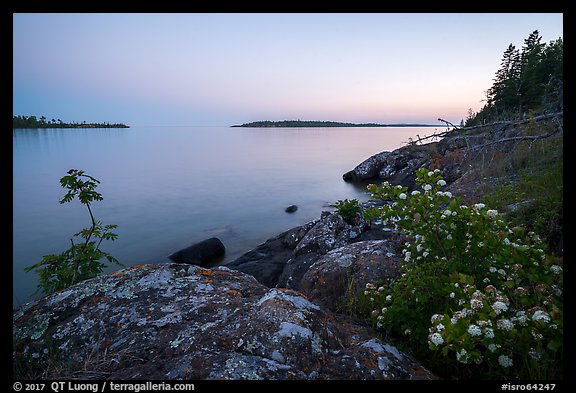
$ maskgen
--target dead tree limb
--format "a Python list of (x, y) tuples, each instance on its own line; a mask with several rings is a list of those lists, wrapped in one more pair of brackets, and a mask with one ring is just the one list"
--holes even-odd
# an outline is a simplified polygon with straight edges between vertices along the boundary
[(527, 140), (534, 141), (540, 139), (544, 139), (549, 137), (559, 132), (563, 131), (563, 128), (560, 124), (559, 127), (553, 130), (548, 133), (543, 135), (529, 136), (520, 136), (514, 137), (504, 138), (494, 141), (480, 145), (470, 147), (469, 149), (472, 150), (481, 149), (488, 146), (495, 144), (511, 141), (518, 141)]
[(450, 122), (440, 118), (436, 119), (441, 122), (447, 123), (446, 124), (448, 128), (448, 125), (452, 126), (454, 129), (458, 129), (460, 128), (454, 125)]

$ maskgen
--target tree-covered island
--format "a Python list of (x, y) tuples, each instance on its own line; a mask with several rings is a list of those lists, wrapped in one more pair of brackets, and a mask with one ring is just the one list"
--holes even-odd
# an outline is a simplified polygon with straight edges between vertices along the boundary
[(262, 128), (285, 127), (295, 127), (299, 128), (310, 127), (417, 127), (428, 127), (437, 126), (439, 125), (419, 124), (406, 123), (390, 124), (364, 123), (352, 123), (328, 121), (291, 120), (284, 120), (282, 121), (258, 121), (230, 126), (233, 127), (253, 127)]
[(84, 121), (80, 123), (75, 122), (69, 123), (64, 122), (60, 119), (51, 119), (49, 122), (46, 117), (42, 116), (38, 119), (35, 115), (30, 116), (13, 116), (13, 129), (21, 128), (28, 129), (60, 128), (129, 128), (129, 126), (121, 123), (111, 123), (107, 122), (103, 123), (88, 123)]

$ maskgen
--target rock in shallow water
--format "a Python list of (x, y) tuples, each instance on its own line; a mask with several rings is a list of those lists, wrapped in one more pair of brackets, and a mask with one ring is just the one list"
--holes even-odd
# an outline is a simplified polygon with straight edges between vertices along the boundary
[(168, 258), (177, 263), (183, 263), (206, 266), (219, 260), (225, 253), (225, 247), (221, 240), (215, 237), (213, 237), (187, 247), (176, 252), (170, 255)]
[(364, 327), (357, 326), (345, 317), (326, 311), (296, 291), (265, 287), (249, 275), (223, 267), (208, 269), (182, 264), (170, 264), (136, 266), (92, 279), (25, 305), (15, 312), (13, 320), (14, 362), (22, 375), (43, 375), (47, 378), (60, 378), (157, 379), (429, 379), (434, 376), (408, 355), (372, 337)]

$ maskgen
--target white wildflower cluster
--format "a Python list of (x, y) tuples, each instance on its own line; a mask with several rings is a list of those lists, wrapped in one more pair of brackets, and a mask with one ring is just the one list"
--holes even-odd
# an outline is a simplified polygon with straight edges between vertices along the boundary
[(492, 219), (493, 219), (499, 215), (498, 211), (496, 210), (488, 209), (486, 213), (489, 218)]
[(511, 320), (502, 318), (504, 319), (501, 319), (497, 320), (496, 324), (497, 328), (502, 330), (509, 331), (513, 329), (514, 327), (513, 321), (512, 323)]
[(540, 310), (536, 310), (532, 316), (532, 320), (537, 322), (541, 322), (548, 323), (551, 321), (550, 315), (544, 311)]
[(484, 336), (489, 339), (493, 339), (494, 337), (494, 330), (491, 328), (484, 328)]
[(470, 357), (470, 356), (467, 351), (463, 348), (461, 350), (456, 353), (456, 360), (461, 363), (466, 364), (468, 364)]
[(442, 345), (444, 342), (444, 340), (441, 334), (437, 332), (433, 333), (429, 336), (429, 342), (436, 346)]
[(498, 315), (506, 310), (507, 312), (508, 307), (507, 306), (504, 302), (499, 301), (495, 301), (491, 306), (497, 316)]
[(551, 267), (550, 265), (550, 270), (552, 273), (557, 275), (562, 274), (563, 270), (559, 265), (552, 265)]
[[(439, 268), (456, 266), (450, 277), (451, 281), (456, 274), (460, 283), (454, 282), (442, 289), (450, 308), (446, 314), (431, 315), (427, 338), (430, 349), (455, 353), (457, 362), (465, 364), (479, 364), (487, 359), (512, 373), (516, 362), (528, 353), (515, 353), (521, 349), (533, 348), (530, 357), (541, 359), (547, 355), (546, 342), (554, 330), (561, 332), (562, 325), (553, 323), (552, 317), (558, 318), (554, 296), (562, 296), (561, 282), (563, 271), (561, 264), (551, 264), (547, 259), (537, 235), (531, 232), (528, 239), (522, 229), (509, 229), (502, 219), (502, 214), (480, 202), (469, 206), (455, 203), (450, 192), (438, 190), (447, 183), (436, 174), (440, 171), (419, 170), (417, 181), (422, 190), (409, 192), (404, 188), (394, 189), (388, 196), (395, 196), (395, 201), (382, 216), (395, 222), (409, 240), (404, 245), (401, 256), (405, 263), (403, 277), (410, 278), (411, 274), (429, 266), (419, 262), (438, 263)], [(365, 291), (379, 300), (372, 305), (387, 306), (372, 312), (378, 327), (382, 327), (387, 307), (395, 311), (396, 302), (405, 300), (393, 298), (383, 289), (368, 285)], [(425, 286), (419, 286), (418, 275), (414, 281), (401, 281), (401, 285), (410, 285), (405, 292), (410, 301), (421, 302)], [(405, 336), (410, 335), (415, 326), (400, 326)], [(534, 281), (540, 273), (543, 280)], [(405, 324), (406, 318), (399, 322)]]
[(513, 363), (512, 359), (509, 356), (505, 355), (500, 355), (498, 358), (498, 362), (501, 366), (506, 368), (511, 367), (512, 367)]
[(472, 324), (468, 327), (467, 331), (469, 335), (473, 337), (482, 335), (482, 331), (479, 326)]

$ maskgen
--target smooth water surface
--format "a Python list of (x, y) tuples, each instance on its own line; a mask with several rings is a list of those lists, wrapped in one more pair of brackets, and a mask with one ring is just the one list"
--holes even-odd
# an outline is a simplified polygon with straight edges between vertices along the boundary
[[(225, 264), (281, 232), (319, 217), (322, 210), (329, 210), (332, 203), (345, 198), (368, 199), (365, 190), (344, 182), (341, 175), (373, 154), (400, 147), (417, 134), (432, 134), (432, 129), (416, 128), (241, 128), (219, 127), (135, 127), (127, 129), (69, 129), (13, 130), (13, 306), (29, 301), (36, 287), (36, 273), (25, 273), (23, 268), (39, 262), (44, 255), (61, 252), (68, 248), (73, 234), (90, 225), (90, 218), (85, 207), (76, 200), (66, 204), (57, 203), (65, 193), (58, 180), (70, 169), (80, 169), (102, 181), (97, 189), (105, 199), (92, 205), (94, 216), (105, 224), (117, 224), (118, 240), (104, 243), (102, 248), (127, 266), (146, 263), (162, 263), (168, 261), (166, 256), (186, 246), (213, 236), (220, 238), (226, 247)], [(300, 208), (293, 214), (286, 213), (285, 208), (294, 203)], [(112, 265), (107, 271), (117, 270)]]

